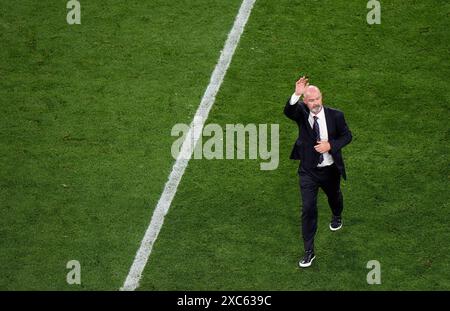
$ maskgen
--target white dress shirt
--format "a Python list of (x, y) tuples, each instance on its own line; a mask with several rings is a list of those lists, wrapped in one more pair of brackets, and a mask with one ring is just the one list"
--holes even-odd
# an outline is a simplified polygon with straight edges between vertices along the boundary
[[(320, 140), (324, 141), (328, 141), (328, 133), (325, 115), (323, 107), (322, 107), (320, 111), (317, 115), (314, 115), (311, 111), (309, 114), (308, 120), (311, 127), (312, 128), (313, 128), (314, 120), (313, 116), (316, 116), (319, 127), (320, 133)], [(332, 155), (328, 153), (330, 152), (327, 152), (323, 153), (323, 159), (322, 163), (321, 163), (316, 166), (321, 167), (328, 166), (334, 163), (334, 161)], [(291, 106), (292, 105), (298, 104), (297, 103), (300, 98), (300, 96), (298, 96), (294, 93), (291, 97), (290, 102)]]

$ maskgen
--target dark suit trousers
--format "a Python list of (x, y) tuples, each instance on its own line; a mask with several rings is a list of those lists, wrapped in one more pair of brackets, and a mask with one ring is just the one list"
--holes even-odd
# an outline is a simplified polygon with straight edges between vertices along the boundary
[(343, 209), (343, 197), (340, 188), (340, 174), (335, 164), (321, 168), (317, 167), (310, 169), (305, 169), (300, 167), (298, 171), (299, 175), (299, 181), (302, 200), (302, 233), (305, 250), (314, 250), (314, 237), (317, 230), (317, 221), (318, 217), (317, 202), (318, 188), (320, 187), (324, 191), (328, 198), (328, 202), (333, 215), (340, 216)]

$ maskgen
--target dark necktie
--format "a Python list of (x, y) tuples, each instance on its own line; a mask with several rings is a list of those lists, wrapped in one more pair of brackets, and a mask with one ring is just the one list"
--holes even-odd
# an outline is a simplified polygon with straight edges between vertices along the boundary
[[(315, 138), (317, 142), (321, 140), (320, 137), (320, 130), (319, 125), (317, 120), (318, 118), (317, 116), (313, 116), (314, 120), (313, 125), (313, 131), (315, 135)], [(323, 154), (320, 154), (319, 160), (319, 164), (323, 162)]]

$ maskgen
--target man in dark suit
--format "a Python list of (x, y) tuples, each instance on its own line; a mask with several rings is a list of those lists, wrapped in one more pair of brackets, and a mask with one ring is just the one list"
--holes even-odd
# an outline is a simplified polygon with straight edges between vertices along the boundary
[[(342, 228), (343, 197), (340, 188), (340, 180), (341, 176), (346, 179), (345, 167), (341, 152), (342, 148), (351, 142), (352, 136), (341, 111), (322, 105), (322, 96), (320, 90), (315, 86), (309, 85), (307, 77), (301, 77), (296, 83), (295, 92), (288, 101), (284, 109), (285, 115), (297, 123), (299, 130), (299, 135), (294, 145), (290, 158), (301, 161), (298, 169), (300, 189), (302, 200), (302, 233), (305, 251), (305, 255), (299, 262), (299, 267), (309, 267), (315, 258), (314, 249), (314, 238), (317, 228), (317, 196), (319, 186), (327, 196), (332, 215), (331, 221), (329, 225), (330, 230), (336, 231)], [(303, 95), (303, 101), (299, 100)]]

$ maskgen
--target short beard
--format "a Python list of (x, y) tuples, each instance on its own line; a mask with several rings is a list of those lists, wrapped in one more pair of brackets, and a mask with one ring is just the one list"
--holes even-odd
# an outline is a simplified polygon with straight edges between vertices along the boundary
[(311, 111), (313, 114), (317, 114), (321, 111), (322, 107), (320, 104), (319, 106), (313, 107), (311, 110)]

